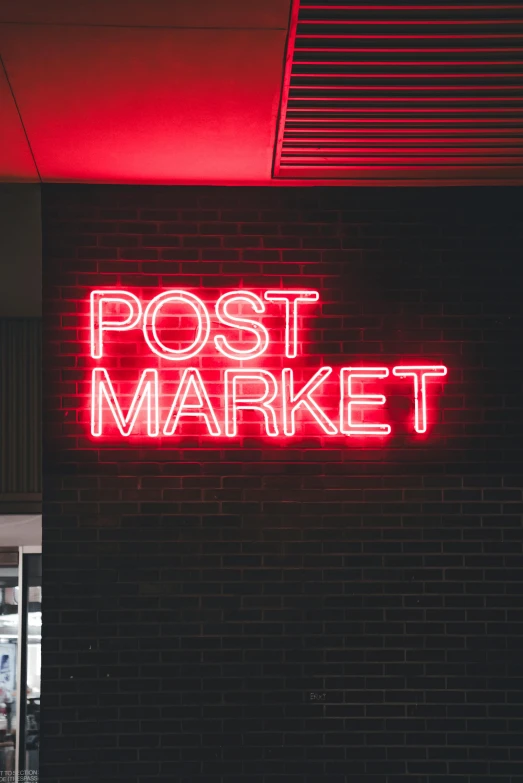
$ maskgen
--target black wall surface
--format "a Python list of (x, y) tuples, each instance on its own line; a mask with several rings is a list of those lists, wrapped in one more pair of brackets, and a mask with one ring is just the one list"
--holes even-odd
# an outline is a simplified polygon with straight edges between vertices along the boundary
[(42, 295), (41, 290), (42, 257), (41, 238), (41, 205), (40, 186), (35, 184), (26, 184), (0, 183), (0, 318), (35, 318), (41, 316)]
[[(44, 603), (42, 781), (56, 783), (180, 781), (206, 783), (324, 783), (477, 782), (515, 783), (523, 780), (522, 325), (521, 191), (514, 189), (405, 190), (44, 187)], [(116, 286), (157, 292), (162, 287), (220, 290), (240, 286), (256, 289), (301, 285), (321, 291), (321, 306), (310, 319), (304, 349), (309, 369), (325, 362), (388, 365), (413, 357), (448, 365), (449, 374), (433, 405), (430, 433), (422, 439), (407, 432), (405, 398), (388, 401), (387, 416), (395, 430), (386, 444), (312, 436), (274, 443), (251, 434), (227, 443), (189, 434), (168, 443), (95, 441), (88, 433), (87, 297), (92, 288)], [(130, 351), (130, 372), (141, 361)]]

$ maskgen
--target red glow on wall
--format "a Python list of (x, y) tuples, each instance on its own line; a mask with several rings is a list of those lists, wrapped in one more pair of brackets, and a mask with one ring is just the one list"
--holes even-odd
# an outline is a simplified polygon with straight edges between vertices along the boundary
[(262, 323), (243, 316), (233, 315), (228, 312), (228, 305), (233, 303), (249, 305), (255, 313), (262, 314), (266, 311), (263, 301), (253, 293), (245, 291), (231, 291), (221, 296), (216, 303), (216, 314), (220, 323), (233, 328), (240, 328), (253, 334), (257, 341), (252, 347), (245, 349), (239, 349), (231, 346), (224, 335), (217, 335), (214, 339), (216, 349), (226, 357), (235, 360), (249, 360), (260, 357), (267, 349), (270, 339), (268, 331)]
[[(320, 293), (304, 289), (272, 289), (258, 294), (240, 289), (220, 294), (213, 304), (192, 292), (181, 289), (165, 290), (145, 302), (129, 290), (93, 290), (90, 299), (90, 354), (96, 365), (92, 371), (90, 398), (91, 434), (95, 437), (178, 437), (187, 426), (197, 427), (200, 434), (233, 438), (241, 436), (250, 422), (256, 422), (261, 436), (290, 438), (302, 435), (305, 429), (310, 435), (376, 439), (390, 435), (394, 429), (387, 420), (387, 385), (390, 376), (412, 382), (399, 384), (414, 410), (411, 434), (426, 434), (435, 385), (429, 391), (429, 382), (447, 375), (447, 367), (435, 363), (355, 366), (353, 357), (343, 357), (343, 366), (310, 368), (310, 359), (301, 352), (303, 334)], [(122, 332), (132, 332), (124, 346)], [(283, 365), (287, 360), (293, 360), (293, 367)]]
[[(177, 361), (181, 361), (192, 358), (202, 350), (208, 340), (210, 332), (210, 321), (209, 314), (205, 305), (198, 297), (189, 292), (181, 290), (171, 290), (160, 294), (152, 299), (144, 312), (143, 325), (143, 333), (150, 350), (161, 358)], [(194, 338), (190, 344), (180, 349), (171, 348), (164, 344), (158, 334), (157, 321), (165, 304), (179, 304), (188, 305), (193, 311), (196, 322)]]
[(103, 426), (103, 401), (106, 400), (115, 423), (121, 435), (127, 437), (132, 433), (139, 414), (145, 403), (147, 412), (147, 434), (151, 437), (157, 437), (159, 433), (158, 375), (157, 370), (149, 368), (143, 371), (125, 416), (123, 413), (107, 370), (103, 368), (95, 368), (92, 373), (92, 434), (97, 437), (102, 434)]
[(351, 436), (356, 435), (388, 435), (392, 431), (389, 424), (362, 422), (357, 423), (354, 419), (354, 410), (358, 408), (361, 415), (363, 407), (383, 406), (387, 400), (384, 395), (359, 391), (355, 391), (353, 384), (355, 379), (361, 383), (365, 380), (386, 378), (389, 374), (388, 368), (382, 367), (343, 367), (340, 374), (340, 431), (344, 434)]
[[(95, 290), (91, 292), (90, 305), (91, 356), (97, 359), (103, 357), (103, 330), (118, 331), (125, 331), (133, 329), (138, 325), (142, 316), (142, 304), (136, 295), (127, 291)], [(106, 307), (110, 305), (112, 312), (111, 317), (107, 317)], [(120, 311), (119, 305), (123, 305), (124, 313), (122, 318)]]
[(297, 355), (298, 341), (298, 309), (300, 304), (305, 304), (318, 301), (319, 295), (318, 291), (295, 290), (270, 290), (265, 292), (264, 296), (267, 301), (274, 302), (281, 302), (285, 303), (285, 355), (289, 358), (295, 358)]
[(318, 388), (332, 373), (332, 367), (321, 367), (298, 392), (294, 390), (293, 369), (285, 368), (282, 373), (282, 403), (284, 430), (286, 436), (296, 435), (296, 411), (303, 406), (321, 428), (325, 434), (334, 435), (338, 433), (338, 429), (329, 418), (325, 412), (312, 395)]
[[(217, 436), (222, 433), (201, 375), (197, 368), (187, 368), (183, 373), (180, 383), (164, 426), (164, 435), (168, 436), (176, 433), (180, 419), (186, 417), (195, 417), (203, 420), (210, 435)], [(197, 399), (196, 403), (188, 401), (191, 391)]]
[[(261, 369), (245, 371), (227, 369), (225, 373), (225, 400), (226, 434), (229, 438), (238, 435), (238, 410), (250, 410), (259, 411), (263, 417), (265, 428), (265, 432), (268, 436), (273, 437), (279, 434), (275, 401), (278, 395), (278, 383), (273, 373)], [(254, 395), (251, 390), (241, 390), (246, 386), (255, 386)]]

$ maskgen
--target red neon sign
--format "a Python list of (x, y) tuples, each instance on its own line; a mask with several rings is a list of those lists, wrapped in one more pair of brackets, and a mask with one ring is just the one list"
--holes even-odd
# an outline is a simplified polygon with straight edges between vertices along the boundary
[(388, 435), (391, 431), (390, 425), (378, 423), (354, 423), (353, 418), (353, 412), (354, 408), (377, 406), (385, 405), (386, 397), (381, 394), (358, 393), (353, 390), (353, 380), (374, 379), (386, 378), (389, 374), (388, 368), (382, 367), (345, 367), (341, 369), (340, 378), (341, 391), (340, 396), (340, 431), (347, 435)]
[(424, 433), (427, 429), (427, 391), (426, 384), (427, 378), (442, 376), (447, 375), (447, 368), (444, 366), (400, 366), (393, 368), (393, 375), (401, 378), (412, 377), (414, 382), (415, 422), (414, 427), (417, 433)]
[[(209, 399), (208, 393), (199, 370), (195, 368), (188, 368), (184, 371), (163, 429), (163, 434), (167, 436), (175, 434), (181, 418), (188, 417), (195, 417), (203, 420), (210, 435), (217, 436), (221, 434), (221, 429), (219, 425), (213, 408)], [(191, 392), (197, 397), (198, 404), (187, 402), (187, 398)]]
[[(386, 398), (383, 382), (391, 376), (411, 382), (403, 384), (413, 403), (412, 432), (422, 434), (428, 430), (429, 380), (447, 375), (446, 366), (433, 364), (400, 364), (391, 368), (380, 366), (342, 366), (335, 371), (332, 366), (323, 366), (303, 379), (300, 368), (282, 367), (276, 371), (265, 366), (252, 366), (252, 360), (280, 362), (271, 350), (271, 332), (262, 321), (265, 316), (284, 320), (284, 359), (296, 359), (299, 353), (301, 320), (311, 312), (310, 305), (320, 300), (318, 291), (287, 289), (265, 291), (262, 297), (242, 289), (225, 293), (218, 298), (211, 315), (209, 305), (193, 293), (180, 289), (164, 291), (145, 303), (129, 290), (93, 290), (90, 297), (90, 354), (96, 364), (91, 375), (91, 434), (97, 438), (112, 430), (125, 438), (135, 433), (152, 437), (178, 436), (185, 422), (197, 424), (203, 434), (233, 438), (241, 434), (243, 411), (253, 412), (268, 437), (294, 437), (297, 433), (297, 421), (306, 421), (320, 436), (385, 437), (391, 434), (392, 426), (386, 420)], [(157, 365), (142, 368), (135, 383), (126, 382), (125, 395), (116, 379), (119, 369), (108, 371), (105, 344), (109, 338), (112, 351), (118, 332), (134, 331), (149, 359), (145, 363)], [(181, 335), (173, 338), (174, 329), (162, 331), (166, 315), (174, 321)], [(163, 366), (170, 385), (175, 384), (175, 392), (167, 397), (163, 390)], [(328, 403), (328, 388), (338, 382), (337, 400)], [(208, 352), (215, 352), (209, 369)], [(190, 327), (179, 330), (182, 319)], [(237, 366), (223, 366), (224, 360)]]

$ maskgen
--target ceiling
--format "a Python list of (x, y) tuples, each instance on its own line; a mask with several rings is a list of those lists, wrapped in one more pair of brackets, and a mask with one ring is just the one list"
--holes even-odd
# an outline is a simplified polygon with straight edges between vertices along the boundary
[(523, 2), (490, 2), (430, 0), (409, 4), (394, 2), (383, 4), (370, 0), (349, 3), (344, 0), (297, 0), (290, 27), (290, 45), (283, 92), (284, 113), (280, 127), (275, 165), (275, 176), (294, 178), (353, 177), (407, 179), (412, 182), (430, 180), (477, 182), (509, 182), (523, 174)]
[[(463, 9), (472, 34), (458, 19), (443, 19), (443, 39), (430, 13), (421, 19), (404, 19), (404, 5), (347, 4), (334, 0), (274, 0), (52, 0), (3, 0), (0, 9), (0, 180), (11, 182), (58, 182), (183, 184), (406, 183), (410, 180), (460, 182), (523, 182), (522, 110), (523, 3), (446, 3), (429, 0), (422, 6), (445, 16), (445, 9)], [(430, 68), (444, 77), (439, 83), (431, 127), (438, 139), (440, 159), (427, 167), (419, 163), (420, 149), (434, 154), (435, 144), (424, 140), (425, 128), (403, 121), (413, 107), (407, 105), (393, 131), (384, 138), (382, 116), (377, 111), (408, 88), (411, 101), (423, 95), (398, 61), (402, 35), (390, 35), (392, 21), (410, 26), (425, 48), (423, 63), (428, 63), (426, 25), (441, 51), (427, 71), (417, 67), (419, 79), (430, 86)], [(459, 129), (442, 141), (441, 126), (449, 100), (464, 99), (480, 80), (484, 114), (470, 118), (478, 133), (473, 137)], [(452, 49), (474, 51), (485, 46), (493, 52), (459, 62), (454, 75), (439, 66)], [(345, 106), (343, 125), (318, 127), (318, 113)], [(355, 39), (367, 49), (355, 59)], [(455, 75), (466, 73), (456, 94)], [(396, 79), (389, 97), (391, 65)], [(389, 49), (376, 58), (372, 51)], [(455, 28), (464, 40), (456, 43)], [(479, 67), (479, 78), (468, 72)], [(389, 37), (385, 47), (375, 43)]]
[(92, 0), (88, 3), (58, 0), (2, 0), (0, 12), (0, 52), (4, 66), (0, 87), (0, 109), (3, 139), (0, 145), (0, 174), (6, 180), (144, 183), (259, 183), (270, 178), (289, 16), (289, 0)]

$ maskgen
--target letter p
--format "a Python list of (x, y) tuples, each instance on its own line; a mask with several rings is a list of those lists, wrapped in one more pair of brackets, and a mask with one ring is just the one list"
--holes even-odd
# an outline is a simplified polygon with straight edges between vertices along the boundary
[(97, 359), (103, 357), (103, 331), (126, 331), (135, 328), (140, 322), (142, 315), (142, 306), (136, 295), (124, 290), (112, 289), (114, 290), (95, 290), (91, 292), (90, 307), (91, 357)]

